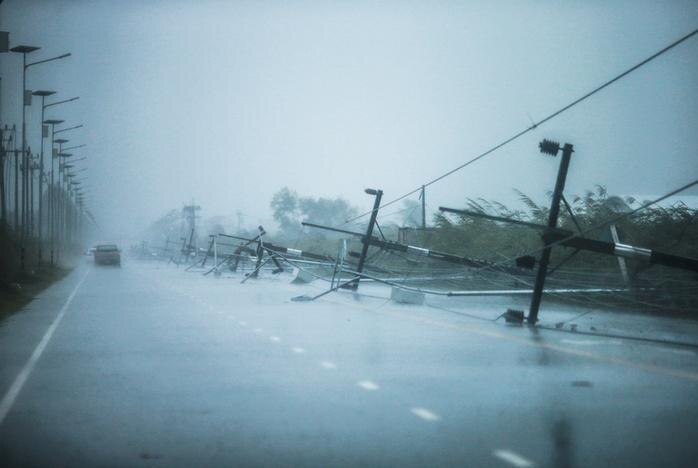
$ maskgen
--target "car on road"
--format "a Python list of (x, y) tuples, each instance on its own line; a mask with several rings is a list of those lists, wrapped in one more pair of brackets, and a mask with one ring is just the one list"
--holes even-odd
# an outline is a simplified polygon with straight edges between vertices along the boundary
[(97, 265), (105, 265), (110, 264), (120, 266), (121, 262), (120, 250), (118, 249), (117, 245), (113, 244), (99, 244), (94, 247), (93, 255), (94, 259), (94, 263)]

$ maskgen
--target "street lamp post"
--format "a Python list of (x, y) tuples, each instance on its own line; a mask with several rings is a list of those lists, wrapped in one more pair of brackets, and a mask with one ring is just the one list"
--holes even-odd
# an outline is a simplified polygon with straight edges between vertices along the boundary
[(25, 206), (26, 202), (26, 185), (27, 135), (26, 113), (27, 103), (27, 55), (40, 49), (39, 47), (20, 45), (9, 50), (17, 53), (22, 54), (22, 143), (22, 160), (25, 170), (22, 174), (22, 221), (21, 238), (24, 239), (27, 233), (26, 212)]
[(28, 214), (29, 226), (30, 237), (33, 238), (34, 236), (34, 211), (35, 185), (34, 181), (35, 171), (39, 168), (35, 160), (38, 155), (32, 154), (31, 147), (28, 147), (29, 158), (27, 171), (29, 171), (29, 188), (28, 186), (29, 195), (28, 199), (29, 203), (29, 210)]
[[(60, 205), (60, 189), (56, 187), (60, 185), (60, 161), (58, 156), (62, 151), (62, 145), (70, 140), (62, 138), (52, 139), (53, 143), (57, 143), (59, 147), (52, 150), (51, 178), (52, 190), (51, 236), (52, 242), (52, 258), (58, 259), (58, 220)], [(55, 164), (58, 160), (58, 173), (56, 173)]]
[(51, 126), (51, 168), (49, 185), (48, 196), (48, 231), (50, 243), (50, 250), (51, 264), (53, 267), (53, 248), (54, 250), (53, 241), (53, 227), (52, 223), (53, 219), (54, 202), (53, 198), (54, 194), (53, 161), (54, 157), (53, 153), (54, 149), (54, 142), (53, 144), (55, 130), (55, 126), (64, 122), (64, 120), (56, 119), (49, 119), (42, 122)]
[[(60, 177), (60, 162), (59, 165), (59, 173), (55, 175), (55, 167), (54, 162), (64, 150), (62, 145), (70, 141), (64, 138), (55, 139), (55, 136), (60, 133), (82, 128), (82, 124), (58, 130), (53, 129), (52, 133), (52, 148), (51, 171), (50, 177), (51, 183), (51, 196), (50, 200), (51, 204), (50, 215), (51, 259), (52, 266), (54, 263), (54, 259), (58, 259), (58, 249), (57, 236), (59, 233), (59, 221), (60, 209), (62, 209), (62, 192), (56, 189), (57, 184), (62, 188)], [(78, 97), (46, 105), (47, 107), (73, 101), (79, 99)], [(56, 151), (53, 147), (56, 143), (60, 146)]]
[(27, 234), (26, 211), (25, 205), (26, 203), (26, 177), (27, 173), (26, 169), (27, 165), (26, 144), (26, 108), (28, 100), (26, 92), (26, 72), (27, 68), (26, 55), (40, 49), (39, 47), (20, 45), (10, 49), (12, 52), (21, 53), (23, 57), (22, 90), (22, 132), (21, 143), (22, 159), (25, 169), (22, 175), (22, 214), (21, 219), (22, 227), (20, 231), (22, 239), (25, 239)]
[(44, 139), (48, 136), (44, 129), (48, 130), (48, 127), (44, 127), (45, 100), (46, 96), (54, 95), (56, 91), (39, 90), (32, 93), (37, 96), (40, 96), (42, 105), (41, 110), (41, 131), (40, 158), (39, 167), (40, 175), (39, 182), (38, 231), (39, 244), (38, 259), (40, 264), (42, 260), (43, 234), (43, 205), (43, 184), (44, 162)]
[[(68, 193), (67, 188), (67, 177), (68, 169), (72, 168), (72, 165), (65, 162), (61, 162), (59, 158), (58, 183), (60, 188), (59, 191), (59, 209), (57, 213), (57, 233), (58, 243), (59, 247), (66, 239), (65, 232), (65, 224), (66, 212), (68, 208), (67, 197)], [(64, 159), (74, 156), (70, 153), (66, 153), (61, 150), (57, 156)], [(60, 247), (57, 251), (57, 257), (59, 257), (60, 251)], [(64, 184), (66, 184), (66, 188), (64, 188)]]
[(68, 220), (66, 228), (69, 245), (73, 243), (75, 238), (76, 232), (77, 206), (77, 200), (73, 200), (76, 195), (76, 189), (78, 189), (84, 179), (76, 179), (73, 172), (69, 187), (71, 196), (70, 201), (71, 201), (68, 212)]
[[(30, 215), (27, 195), (28, 185), (28, 174), (29, 158), (27, 153), (26, 124), (26, 108), (31, 102), (31, 94), (27, 95), (26, 82), (26, 77), (27, 69), (33, 66), (69, 57), (70, 53), (34, 62), (27, 64), (26, 59), (27, 54), (34, 52), (39, 49), (39, 47), (23, 45), (12, 47), (11, 51), (17, 53), (21, 53), (23, 57), (22, 80), (22, 139), (22, 153), (25, 163), (25, 170), (23, 175), (25, 179), (23, 185), (24, 190), (23, 201), (25, 208), (23, 211), (23, 226), (21, 238), (25, 241), (31, 234), (26, 218)], [(24, 269), (24, 249), (26, 248), (22, 245), (22, 269)]]
[[(64, 162), (61, 164), (63, 176), (62, 180), (65, 185), (65, 189), (61, 192), (63, 204), (60, 221), (60, 232), (66, 244), (71, 245), (73, 241), (75, 212), (73, 200), (74, 191), (74, 187), (80, 183), (84, 178), (80, 180), (76, 179), (77, 173), (74, 171), (75, 163), (88, 159), (84, 156), (77, 159), (70, 159), (70, 163)], [(74, 146), (67, 148), (62, 148), (62, 152), (58, 156), (64, 158), (72, 158), (73, 154), (65, 151), (87, 146), (83, 144)]]

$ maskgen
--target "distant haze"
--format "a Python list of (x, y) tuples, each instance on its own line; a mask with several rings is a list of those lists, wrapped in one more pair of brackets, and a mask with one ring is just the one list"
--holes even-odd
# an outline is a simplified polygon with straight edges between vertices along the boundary
[[(0, 5), (0, 30), (10, 31), (11, 46), (25, 44), (43, 47), (28, 58), (35, 61), (71, 51), (73, 57), (29, 69), (27, 88), (57, 90), (56, 100), (80, 95), (78, 102), (50, 108), (45, 117), (66, 119), (66, 125), (84, 124), (86, 128), (64, 134), (75, 144), (89, 145), (75, 154), (87, 155), (89, 204), (108, 237), (133, 236), (165, 212), (192, 200), (203, 207), (202, 217), (224, 216), (235, 221), (240, 210), (245, 225), (272, 224), (269, 203), (273, 194), (285, 185), (304, 196), (343, 197), (364, 211), (372, 201), (362, 190), (367, 187), (383, 188), (387, 201), (458, 165), (537, 121), (698, 27), (698, 2), (692, 1), (381, 2), (187, 1), (35, 1), (7, 0)], [(601, 183), (612, 194), (659, 195), (698, 177), (698, 36), (685, 43), (544, 126), (427, 190), (429, 212), (441, 205), (460, 207), (466, 197), (481, 197), (516, 204), (515, 187), (541, 202), (553, 187), (558, 160), (540, 154), (536, 145), (543, 137), (575, 144), (567, 192), (574, 195)], [(21, 124), (21, 56), (0, 53), (2, 124)], [(27, 112), (29, 145), (38, 150), (40, 110), (37, 101)]]

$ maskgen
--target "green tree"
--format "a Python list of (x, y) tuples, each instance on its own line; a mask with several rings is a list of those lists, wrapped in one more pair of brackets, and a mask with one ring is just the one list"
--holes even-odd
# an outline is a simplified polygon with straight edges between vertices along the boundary
[(291, 190), (286, 186), (273, 195), (270, 205), (272, 210), (274, 219), (278, 224), (281, 231), (288, 232), (294, 232), (300, 230), (300, 223), (299, 202), (297, 193)]
[(356, 214), (357, 210), (353, 207), (345, 200), (341, 198), (330, 199), (326, 198), (303, 197), (299, 201), (298, 205), (303, 221), (310, 221), (319, 224), (331, 226), (336, 226), (341, 224)]

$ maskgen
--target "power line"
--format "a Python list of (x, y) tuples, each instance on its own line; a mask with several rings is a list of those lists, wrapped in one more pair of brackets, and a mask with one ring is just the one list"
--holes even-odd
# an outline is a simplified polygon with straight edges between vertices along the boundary
[[(422, 187), (427, 187), (459, 171), (525, 135), (538, 127), (563, 113), (631, 73), (685, 41), (697, 34), (698, 34), (698, 29), (696, 29), (684, 36), (652, 55), (584, 95), (552, 113), (544, 118), (489, 149), (475, 157), (439, 176), (396, 198), (379, 206), (376, 210), (386, 207), (422, 190)], [(375, 210), (370, 210), (345, 221), (342, 225), (349, 223), (369, 214)]]

